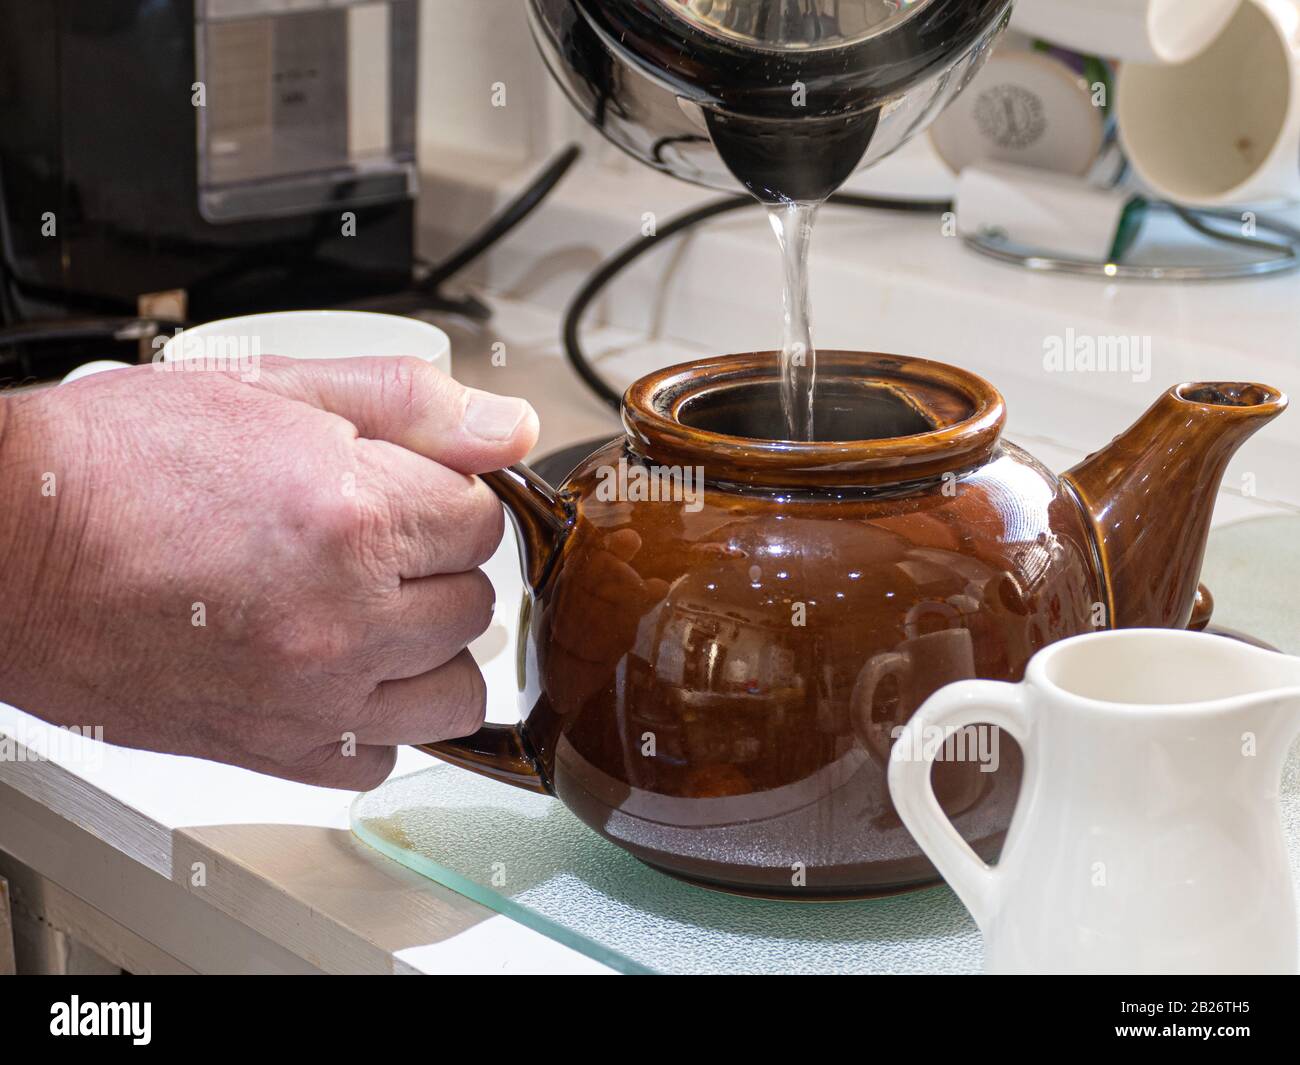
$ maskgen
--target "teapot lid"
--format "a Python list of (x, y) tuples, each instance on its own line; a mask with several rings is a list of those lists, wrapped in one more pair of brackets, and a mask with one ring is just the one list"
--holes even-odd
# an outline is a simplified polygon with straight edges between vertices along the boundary
[(849, 412), (866, 410), (859, 401), (871, 395), (873, 414), (889, 413), (874, 424), (858, 420), (859, 438), (803, 441), (766, 438), (740, 427), (749, 412), (779, 409), (780, 364), (776, 352), (757, 352), (707, 358), (658, 370), (631, 384), (622, 401), (623, 423), (630, 448), (660, 464), (703, 467), (711, 480), (766, 487), (879, 489), (940, 478), (945, 473), (974, 469), (991, 460), (1007, 416), (1002, 396), (989, 382), (963, 369), (919, 358), (822, 349), (818, 353), (818, 386), (824, 398), (855, 393)]
[(934, 0), (658, 0), (679, 17), (705, 34), (754, 49), (782, 51), (806, 51), (857, 44), (890, 31), (931, 4)]

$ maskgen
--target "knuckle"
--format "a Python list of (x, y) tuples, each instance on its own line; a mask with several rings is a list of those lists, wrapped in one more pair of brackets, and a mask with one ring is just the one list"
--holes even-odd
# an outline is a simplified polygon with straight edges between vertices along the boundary
[(412, 515), (403, 535), (424, 538), (428, 546), (428, 555), (440, 572), (452, 572), (474, 569), (491, 559), (501, 542), (504, 531), (504, 516), (500, 502), (487, 486), (476, 478), (466, 477), (449, 470), (442, 470), (430, 486), (420, 513)]
[(447, 721), (448, 737), (468, 736), (479, 729), (485, 720), (486, 702), (486, 685), (477, 665), (467, 651), (452, 662), (453, 678), (453, 695), (448, 699), (449, 709)]
[(333, 782), (340, 776), (343, 763), (348, 761), (342, 757), (340, 745), (332, 744), (314, 744), (301, 753), (281, 756), (277, 768), (282, 775), (301, 783), (325, 786), (335, 786)]
[(326, 541), (350, 547), (356, 547), (375, 531), (381, 519), (376, 512), (378, 508), (359, 493), (344, 491), (341, 485), (337, 490), (322, 490), (317, 492), (313, 507), (319, 532)]
[(352, 754), (344, 754), (339, 744), (332, 743), (314, 747), (302, 756), (281, 764), (280, 768), (283, 774), (299, 782), (316, 786), (358, 790), (369, 790), (381, 784), (390, 774), (395, 765), (397, 752), (395, 747), (360, 746)]
[(501, 542), (504, 531), (504, 513), (500, 502), (484, 482), (477, 478), (463, 478), (456, 474), (456, 480), (440, 489), (434, 512), (440, 515), (443, 534), (440, 554), (445, 557), (454, 555), (468, 570), (482, 565), (494, 555)]
[(418, 361), (411, 358), (394, 358), (385, 361), (379, 369), (378, 391), (383, 409), (397, 411), (404, 415), (417, 416), (421, 410)]
[(423, 360), (410, 356), (386, 359), (379, 371), (378, 387), (380, 404), (384, 410), (395, 414), (405, 422), (409, 423), (426, 415), (431, 407), (450, 393), (443, 375)]
[(287, 765), (292, 768), (307, 774), (326, 772), (331, 764), (341, 757), (341, 742), (314, 743), (299, 755), (288, 760)]
[(389, 776), (396, 762), (396, 747), (385, 747), (366, 746), (358, 748), (354, 754), (346, 756), (339, 755), (322, 765), (319, 771), (319, 783), (328, 786), (363, 791), (374, 789)]
[(349, 560), (367, 571), (390, 569), (397, 546), (398, 531), (394, 528), (393, 503), (387, 496), (376, 496), (360, 491), (340, 491), (318, 493), (315, 508), (316, 518), (315, 533), (322, 552), (331, 558)]
[(471, 509), (472, 521), (468, 523), (470, 530), (470, 565), (480, 566), (493, 557), (502, 540), (504, 532), (504, 511), (499, 499), (483, 481), (475, 478), (470, 489), (468, 505)]
[(469, 591), (464, 612), (469, 621), (474, 636), (481, 635), (490, 625), (494, 615), (496, 595), (494, 586), (486, 574), (480, 569), (475, 569), (469, 575)]
[(357, 637), (352, 624), (341, 618), (313, 616), (301, 619), (284, 619), (271, 627), (264, 640), (273, 664), (291, 671), (295, 674), (316, 673), (323, 669), (332, 670), (352, 656), (357, 646)]

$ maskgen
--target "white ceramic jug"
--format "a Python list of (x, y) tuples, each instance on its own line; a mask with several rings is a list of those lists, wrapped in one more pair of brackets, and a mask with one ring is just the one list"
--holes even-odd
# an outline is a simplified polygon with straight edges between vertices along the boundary
[[(991, 972), (1240, 973), (1297, 971), (1297, 907), (1282, 829), (1278, 790), (1284, 761), (1300, 727), (1300, 660), (1223, 637), (1184, 631), (1128, 629), (1086, 635), (1053, 644), (1033, 657), (1021, 684), (962, 680), (931, 695), (902, 730), (891, 753), (889, 779), (893, 800), (904, 823), (970, 911), (984, 935), (985, 969)], [(958, 729), (982, 724), (1006, 731), (1021, 745), (1025, 766), (1022, 788), (1000, 860), (990, 868), (963, 841), (936, 801), (929, 782), (931, 762), (974, 744), (941, 741)]]

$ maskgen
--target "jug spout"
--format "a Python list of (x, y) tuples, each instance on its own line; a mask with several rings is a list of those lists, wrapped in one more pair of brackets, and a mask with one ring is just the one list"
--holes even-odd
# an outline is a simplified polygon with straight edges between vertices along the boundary
[[(1159, 656), (1163, 678), (1176, 673), (1189, 694), (1203, 700), (1223, 699), (1233, 720), (1231, 736), (1242, 743), (1241, 753), (1250, 755), (1264, 771), (1263, 779), (1272, 787), (1279, 780), (1291, 749), (1300, 735), (1300, 657), (1246, 644), (1238, 639), (1195, 633), (1164, 633), (1164, 638), (1188, 641), (1189, 655), (1181, 662), (1168, 655)], [(1158, 655), (1148, 654), (1149, 661)]]
[(1259, 723), (1257, 729), (1260, 736), (1266, 738), (1271, 744), (1262, 739), (1261, 744), (1274, 755), (1273, 766), (1278, 776), (1282, 773), (1291, 749), (1300, 739), (1300, 659), (1292, 656), (1276, 655), (1285, 661), (1283, 668), (1289, 675), (1279, 679), (1280, 683), (1258, 700)]
[(1165, 393), (1133, 426), (1064, 475), (1090, 519), (1105, 590), (1108, 627), (1186, 627), (1191, 617), (1216, 494), (1232, 454), (1256, 431), (1286, 409), (1287, 397), (1278, 390), (1261, 384), (1238, 382), (1208, 382), (1177, 385)]

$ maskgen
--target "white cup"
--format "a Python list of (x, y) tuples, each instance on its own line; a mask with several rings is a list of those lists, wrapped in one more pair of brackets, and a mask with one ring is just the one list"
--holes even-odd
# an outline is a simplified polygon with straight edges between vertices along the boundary
[(1013, 28), (1080, 52), (1140, 63), (1181, 63), (1197, 55), (1215, 39), (1233, 15), (1242, 0), (1017, 0), (1013, 14)]
[(1093, 102), (1093, 87), (1060, 56), (1034, 50), (1029, 40), (1007, 35), (964, 91), (931, 126), (928, 134), (939, 157), (955, 173), (990, 161), (1075, 175), (1086, 175), (1097, 161), (1104, 142), (1105, 112)]
[(1195, 58), (1177, 65), (1124, 64), (1116, 85), (1116, 105), (1121, 142), (1136, 172), (1155, 193), (1177, 203), (1196, 206), (1261, 204), (1300, 198), (1300, 0), (1245, 0), (1220, 34)]
[(414, 356), (450, 374), (450, 340), (444, 331), (426, 322), (406, 317), (368, 312), (344, 311), (291, 311), (251, 315), (214, 321), (180, 331), (165, 343), (161, 350), (162, 361), (167, 363), (196, 358), (245, 357), (268, 355), (305, 359), (331, 359), (362, 356)]
[[(332, 359), (363, 356), (387, 357), (408, 356), (419, 358), (450, 375), (451, 369), (450, 341), (446, 333), (432, 324), (411, 318), (370, 312), (326, 311), (274, 312), (217, 320), (180, 331), (163, 344), (156, 361), (166, 364), (202, 361), (205, 365), (233, 372), (247, 380), (255, 379), (262, 355), (307, 359)], [(65, 382), (100, 371), (124, 367), (125, 363), (102, 360), (79, 367), (63, 378)]]

